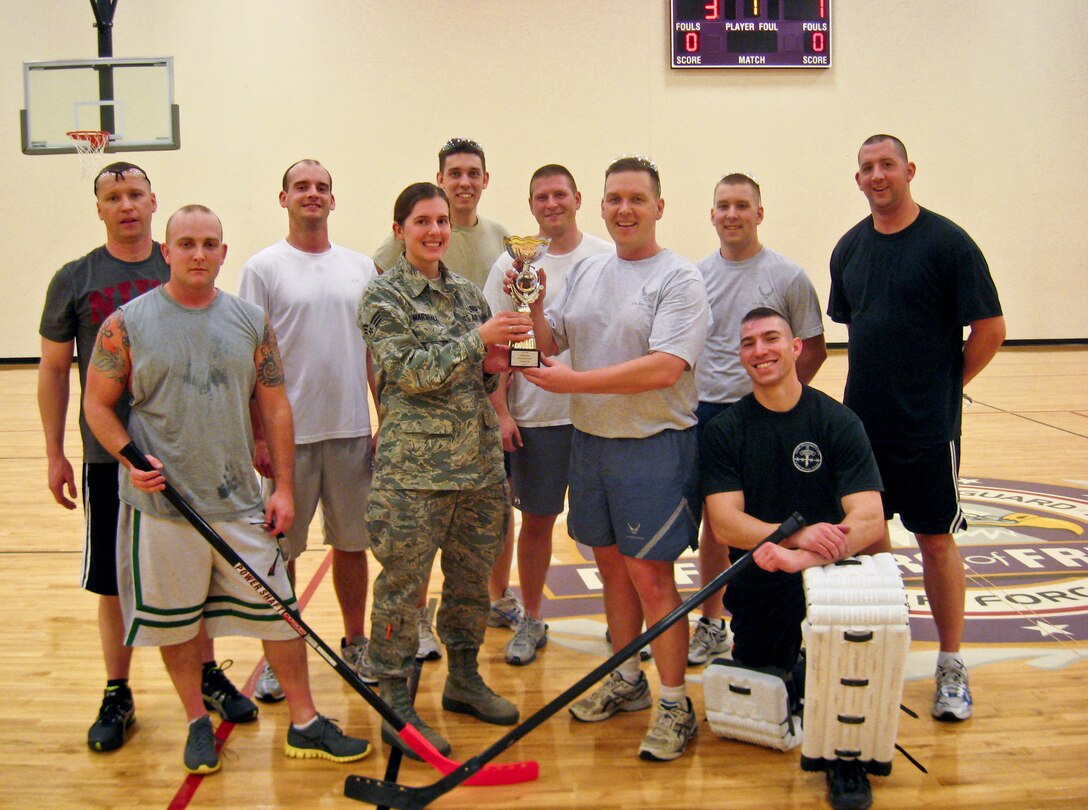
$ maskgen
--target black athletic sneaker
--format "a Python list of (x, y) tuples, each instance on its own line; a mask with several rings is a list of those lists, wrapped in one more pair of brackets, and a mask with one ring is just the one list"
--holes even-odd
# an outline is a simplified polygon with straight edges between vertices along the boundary
[(866, 810), (872, 806), (872, 795), (867, 775), (862, 764), (854, 760), (836, 760), (827, 767), (826, 776), (828, 787), (828, 801), (833, 810)]
[[(202, 694), (204, 705), (207, 709), (217, 711), (226, 722), (243, 723), (255, 720), (259, 710), (255, 703), (237, 690), (218, 665), (205, 671), (202, 684)], [(223, 667), (228, 667), (233, 662), (225, 661)]]
[(88, 745), (93, 750), (103, 752), (119, 748), (126, 742), (126, 731), (135, 723), (134, 704), (130, 690), (119, 686), (108, 686), (105, 691), (98, 716), (88, 732)]

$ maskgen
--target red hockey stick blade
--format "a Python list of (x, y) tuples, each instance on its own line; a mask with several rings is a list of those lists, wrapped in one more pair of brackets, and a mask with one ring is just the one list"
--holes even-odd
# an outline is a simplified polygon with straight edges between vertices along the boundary
[[(537, 780), (539, 773), (539, 764), (534, 760), (508, 763), (488, 764), (463, 782), (467, 785), (486, 786), (496, 786), (513, 784)], [(448, 774), (462, 767), (462, 764), (442, 755), (413, 725), (407, 724), (398, 733), (401, 739), (426, 762), (444, 774)]]

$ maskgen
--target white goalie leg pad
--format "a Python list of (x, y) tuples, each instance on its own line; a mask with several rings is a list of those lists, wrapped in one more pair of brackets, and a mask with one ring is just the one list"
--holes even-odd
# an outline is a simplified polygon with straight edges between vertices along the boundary
[(709, 724), (714, 732), (720, 736), (784, 751), (795, 748), (802, 740), (800, 717), (790, 715), (786, 684), (781, 674), (761, 669), (752, 669), (732, 661), (718, 659), (706, 667), (704, 674), (704, 697)]
[(910, 642), (906, 593), (893, 555), (886, 553), (852, 558), (803, 572), (807, 615), (803, 628), (807, 657), (804, 712), (805, 730), (801, 768), (812, 771), (823, 770), (832, 760), (849, 759), (861, 761), (870, 773), (886, 776), (891, 770), (902, 694), (904, 669)]

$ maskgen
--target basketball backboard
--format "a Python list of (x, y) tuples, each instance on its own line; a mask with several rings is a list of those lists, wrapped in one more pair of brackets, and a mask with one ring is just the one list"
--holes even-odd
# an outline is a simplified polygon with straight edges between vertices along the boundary
[(27, 154), (75, 153), (75, 144), (65, 133), (75, 130), (105, 130), (111, 134), (105, 152), (168, 150), (180, 148), (179, 108), (173, 102), (173, 57), (155, 58), (110, 58), (24, 62), (25, 109), (21, 111), (22, 151)]

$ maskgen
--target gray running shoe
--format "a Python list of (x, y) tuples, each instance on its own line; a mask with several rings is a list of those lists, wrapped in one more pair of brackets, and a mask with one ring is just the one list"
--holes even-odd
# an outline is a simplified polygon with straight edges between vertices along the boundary
[(653, 724), (641, 743), (638, 756), (645, 761), (669, 761), (677, 759), (683, 754), (687, 744), (698, 734), (698, 723), (690, 699), (685, 698), (683, 703), (669, 703), (659, 702), (657, 714)]
[(506, 589), (500, 599), (492, 603), (487, 619), (487, 627), (499, 627), (503, 626), (516, 629), (524, 616), (524, 607), (512, 591)]
[(96, 720), (88, 732), (88, 745), (93, 750), (103, 752), (118, 749), (125, 743), (127, 730), (135, 723), (134, 704), (131, 691), (127, 687), (115, 686), (107, 686)]
[(205, 709), (217, 711), (225, 721), (236, 723), (250, 722), (257, 718), (259, 710), (252, 700), (240, 693), (223, 672), (234, 662), (227, 660), (221, 666), (212, 667), (204, 673), (202, 684), (202, 695)]
[(953, 660), (947, 664), (938, 667), (935, 674), (936, 686), (935, 697), (931, 713), (937, 720), (953, 722), (967, 720), (972, 716), (972, 698), (968, 683), (967, 668), (959, 660)]
[(418, 618), (419, 644), (415, 659), (423, 661), (440, 659), (442, 655), (440, 645), (431, 625), (427, 608), (419, 608)]
[(350, 737), (344, 734), (332, 719), (317, 714), (316, 720), (305, 730), (299, 730), (293, 724), (289, 727), (285, 747), (285, 753), (288, 757), (299, 758), (321, 758), (337, 762), (352, 762), (366, 757), (372, 748), (366, 739)]
[(261, 702), (270, 703), (282, 701), (285, 696), (277, 677), (271, 667), (266, 661), (263, 666), (256, 683), (254, 691), (255, 698)]
[(208, 774), (216, 772), (221, 765), (216, 746), (216, 739), (210, 718), (206, 715), (190, 724), (183, 757), (185, 769), (192, 774)]
[(343, 637), (341, 643), (341, 656), (347, 665), (352, 668), (362, 681), (370, 686), (378, 683), (378, 679), (374, 672), (369, 656), (369, 640), (363, 635), (356, 635), (349, 644)]
[(715, 622), (702, 616), (694, 625), (688, 652), (688, 664), (693, 666), (706, 664), (712, 657), (723, 655), (729, 651), (731, 647), (729, 630), (727, 626), (718, 627)]
[(523, 621), (516, 629), (514, 635), (508, 643), (505, 652), (505, 659), (508, 664), (515, 665), (526, 665), (532, 662), (536, 656), (536, 651), (547, 644), (547, 626), (542, 620), (526, 615)]
[(634, 684), (627, 683), (618, 671), (612, 671), (595, 692), (573, 704), (569, 710), (575, 719), (585, 722), (599, 722), (607, 719), (620, 711), (636, 711), (649, 708), (652, 702), (645, 674), (640, 672), (638, 681)]

